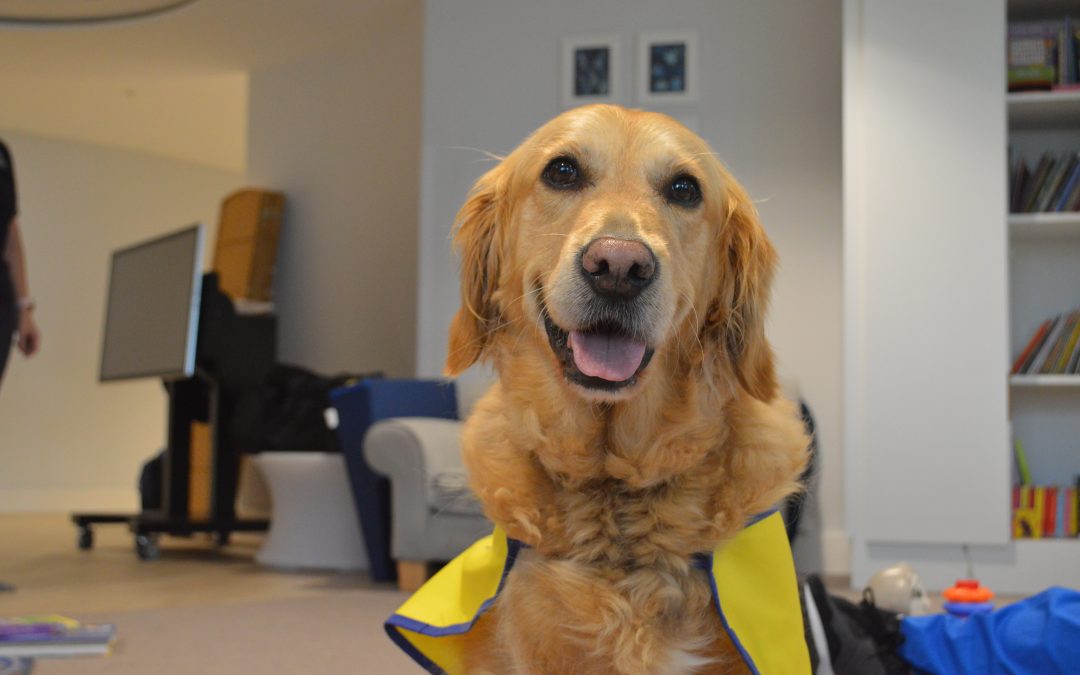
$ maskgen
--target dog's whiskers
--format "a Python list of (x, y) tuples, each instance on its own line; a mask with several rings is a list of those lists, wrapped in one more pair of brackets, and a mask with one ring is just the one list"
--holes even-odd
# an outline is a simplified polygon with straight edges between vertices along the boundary
[(694, 331), (694, 339), (701, 354), (703, 359), (705, 355), (704, 351), (704, 347), (700, 339), (700, 317), (688, 293), (683, 290), (679, 289), (678, 292), (682, 298), (686, 301), (689, 309), (693, 314), (694, 319), (693, 324), (697, 330)]
[(476, 152), (484, 155), (487, 160), (499, 162), (503, 161), (504, 157), (482, 149), (465, 146), (450, 146), (450, 150), (464, 150)]

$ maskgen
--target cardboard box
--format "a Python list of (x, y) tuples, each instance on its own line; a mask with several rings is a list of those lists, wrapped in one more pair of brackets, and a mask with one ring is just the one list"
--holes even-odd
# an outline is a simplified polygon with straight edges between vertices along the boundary
[(226, 197), (222, 205), (212, 270), (218, 273), (220, 289), (235, 300), (252, 300), (269, 303), (273, 298), (273, 281), (285, 196), (279, 192), (257, 189), (244, 189)]

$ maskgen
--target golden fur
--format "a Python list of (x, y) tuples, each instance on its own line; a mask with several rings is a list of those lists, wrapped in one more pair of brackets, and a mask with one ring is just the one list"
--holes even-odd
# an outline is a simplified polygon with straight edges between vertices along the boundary
[[(764, 316), (776, 257), (748, 196), (701, 139), (667, 116), (609, 106), (591, 106), (566, 112), (539, 129), (477, 183), (458, 217), (455, 241), (462, 258), (462, 306), (451, 327), (447, 372), (455, 375), (478, 360), (491, 360), (500, 376), (467, 421), (462, 444), (471, 482), (490, 519), (526, 544), (498, 600), (469, 637), (470, 673), (603, 674), (742, 672), (744, 668), (713, 610), (707, 576), (690, 565), (693, 554), (709, 551), (739, 531), (748, 517), (777, 505), (797, 488), (808, 441), (792, 405), (778, 397), (772, 352), (764, 334)], [(628, 391), (595, 394), (567, 381), (548, 341), (539, 311), (543, 301), (557, 322), (568, 300), (558, 292), (581, 247), (601, 235), (634, 238), (650, 245), (660, 265), (653, 360)], [(538, 179), (550, 159), (571, 153), (589, 167), (590, 184), (573, 194), (550, 189)], [(664, 201), (658, 186), (680, 171), (697, 177), (703, 198), (697, 209), (678, 208)]]

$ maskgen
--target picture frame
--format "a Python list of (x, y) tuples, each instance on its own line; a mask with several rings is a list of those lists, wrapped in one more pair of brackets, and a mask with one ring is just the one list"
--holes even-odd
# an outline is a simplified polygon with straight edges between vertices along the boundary
[(637, 98), (640, 103), (648, 105), (678, 104), (696, 102), (699, 95), (699, 67), (697, 37), (696, 31), (652, 31), (639, 33), (637, 41)]
[(561, 99), (564, 107), (572, 107), (592, 103), (615, 103), (619, 101), (620, 73), (619, 37), (612, 35), (585, 35), (567, 37), (562, 40), (561, 75)]

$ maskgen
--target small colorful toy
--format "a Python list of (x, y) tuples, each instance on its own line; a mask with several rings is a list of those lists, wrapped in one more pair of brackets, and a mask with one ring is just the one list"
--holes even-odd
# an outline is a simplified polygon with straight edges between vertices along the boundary
[(988, 588), (981, 585), (977, 579), (960, 579), (953, 586), (942, 592), (946, 600), (942, 606), (949, 615), (962, 618), (966, 618), (974, 614), (993, 612), (994, 605), (991, 601), (995, 594)]

